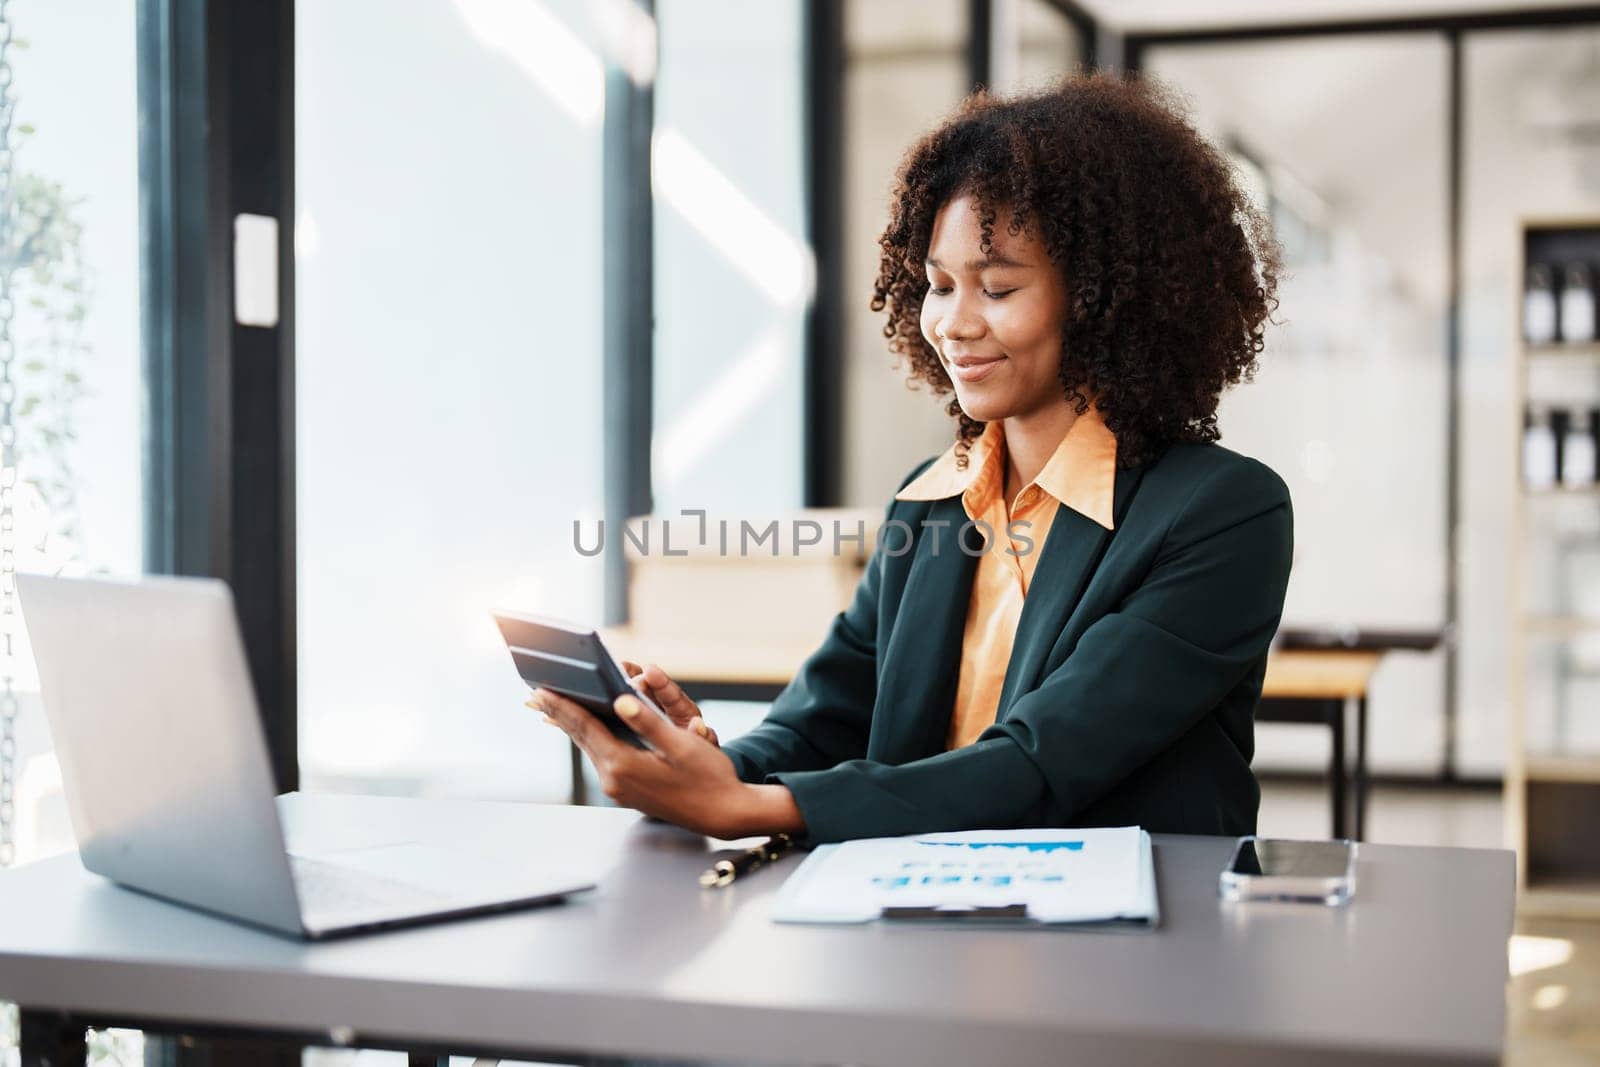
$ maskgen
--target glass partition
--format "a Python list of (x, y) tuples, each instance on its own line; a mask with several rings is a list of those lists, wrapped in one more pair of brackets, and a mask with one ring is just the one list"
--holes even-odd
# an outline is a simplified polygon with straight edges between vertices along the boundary
[[(1535, 225), (1600, 227), (1600, 145), (1593, 140), (1594, 101), (1600, 86), (1600, 28), (1474, 32), (1463, 39), (1462, 448), (1461, 638), (1462, 766), (1467, 773), (1500, 773), (1508, 750), (1506, 699), (1523, 702), (1524, 744), (1531, 755), (1600, 751), (1600, 717), (1595, 716), (1600, 575), (1595, 569), (1600, 541), (1593, 486), (1552, 486), (1546, 491), (1524, 492), (1521, 395), (1543, 424), (1551, 412), (1573, 417), (1570, 430), (1583, 431), (1589, 410), (1600, 403), (1600, 363), (1580, 348), (1574, 357), (1522, 343), (1524, 233)], [(1514, 651), (1524, 656), (1521, 682), (1510, 668)]]
[[(1287, 480), (1295, 504), (1296, 548), (1283, 625), (1437, 628), (1443, 624), (1446, 590), (1447, 383), (1445, 326), (1448, 306), (1447, 129), (1447, 50), (1439, 34), (1389, 34), (1154, 48), (1147, 69), (1188, 95), (1201, 129), (1230, 153), (1270, 209), (1287, 254), (1288, 276), (1280, 283), (1280, 325), (1270, 330), (1257, 379), (1226, 396), (1219, 416), (1224, 444), (1263, 460)], [(1372, 687), (1371, 760), (1379, 770), (1434, 773), (1443, 755), (1443, 654), (1388, 656)], [(1259, 729), (1259, 766), (1326, 766), (1326, 737), (1268, 724)]]
[(1046, 86), (1068, 73), (1080, 70), (1082, 65), (1082, 38), (1073, 22), (1048, 0), (1016, 0), (1018, 50), (1017, 57), (1017, 84), (1023, 88), (1038, 88)]
[(878, 265), (877, 238), (886, 224), (894, 170), (911, 143), (955, 108), (970, 88), (966, 49), (968, 6), (963, 0), (886, 0), (845, 5), (844, 152), (842, 286), (844, 363), (842, 504), (880, 509), (912, 465), (945, 448), (953, 440), (954, 424), (944, 413), (944, 398), (935, 399), (926, 388), (907, 389), (903, 370), (895, 367), (882, 332), (883, 316), (868, 309)]

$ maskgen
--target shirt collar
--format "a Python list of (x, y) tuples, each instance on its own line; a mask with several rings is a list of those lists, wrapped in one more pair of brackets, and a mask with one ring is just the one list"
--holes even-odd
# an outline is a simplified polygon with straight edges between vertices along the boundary
[[(1063, 505), (1112, 530), (1116, 459), (1116, 439), (1092, 404), (1073, 424), (1033, 482)], [(989, 422), (981, 435), (972, 443), (965, 471), (956, 468), (956, 445), (952, 446), (895, 496), (899, 500), (936, 500), (964, 494), (982, 477), (994, 477), (1003, 482), (1003, 470), (988, 474), (986, 468), (1002, 463), (1005, 451), (1002, 423)]]

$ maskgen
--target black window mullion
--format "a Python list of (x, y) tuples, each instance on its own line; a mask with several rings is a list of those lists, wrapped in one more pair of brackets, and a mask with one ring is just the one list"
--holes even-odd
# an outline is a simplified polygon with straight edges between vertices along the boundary
[[(145, 379), (145, 566), (152, 572), (221, 577), (233, 587), (249, 665), (280, 791), (298, 786), (294, 653), (292, 304), (293, 300), (293, 0), (138, 0), (142, 338)], [(264, 215), (278, 220), (278, 325), (242, 326), (234, 322), (233, 224), (239, 213)]]

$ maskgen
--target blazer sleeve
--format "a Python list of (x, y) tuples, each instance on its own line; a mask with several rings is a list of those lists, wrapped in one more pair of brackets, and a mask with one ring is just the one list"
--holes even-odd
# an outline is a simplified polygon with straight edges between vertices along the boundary
[[(762, 722), (751, 731), (722, 745), (742, 781), (762, 784), (775, 771), (822, 770), (865, 755), (877, 689), (877, 648), (878, 610), (883, 566), (882, 553), (874, 550), (847, 608), (834, 618), (820, 647), (804, 662), (788, 686), (776, 698)], [(901, 482), (901, 489), (933, 462), (929, 458)], [(892, 498), (886, 510), (886, 521), (893, 515), (895, 503)]]
[(1269, 468), (1250, 461), (1219, 469), (1197, 486), (1174, 520), (1145, 578), (1117, 609), (1088, 626), (1071, 654), (1037, 688), (1017, 698), (1005, 720), (990, 727), (971, 745), (898, 766), (852, 758), (827, 769), (782, 769), (770, 776), (790, 789), (806, 821), (808, 843), (939, 831), (1036, 825), (1041, 817), (1070, 818), (1195, 726), (1264, 657), (1281, 617), (1292, 549), (1292, 516), (1287, 488)]

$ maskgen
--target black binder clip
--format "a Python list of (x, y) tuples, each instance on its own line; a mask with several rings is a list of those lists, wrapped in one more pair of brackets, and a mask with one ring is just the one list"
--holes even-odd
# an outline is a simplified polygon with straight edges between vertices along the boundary
[(884, 906), (879, 915), (884, 919), (926, 919), (972, 921), (995, 920), (1015, 920), (1028, 918), (1027, 904), (984, 906), (945, 905), (931, 906)]

